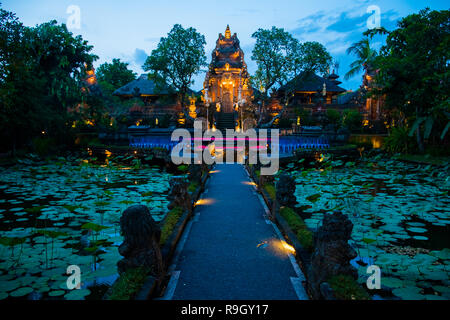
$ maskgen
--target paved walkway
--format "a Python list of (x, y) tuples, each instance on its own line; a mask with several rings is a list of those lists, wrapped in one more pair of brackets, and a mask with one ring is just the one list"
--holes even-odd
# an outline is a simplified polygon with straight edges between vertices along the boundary
[(294, 259), (280, 239), (281, 235), (275, 225), (265, 218), (266, 208), (242, 165), (238, 164), (221, 164), (215, 166), (200, 202), (195, 209), (195, 216), (189, 223), (180, 241), (171, 268), (172, 276), (163, 299), (182, 300), (187, 299), (249, 299), (286, 300), (307, 299), (302, 283), (304, 277)]

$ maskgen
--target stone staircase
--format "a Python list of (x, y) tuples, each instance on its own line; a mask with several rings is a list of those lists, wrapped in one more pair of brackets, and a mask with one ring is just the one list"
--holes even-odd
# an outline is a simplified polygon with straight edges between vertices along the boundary
[(221, 114), (220, 112), (217, 122), (217, 129), (223, 131), (226, 129), (235, 129), (235, 126), (234, 113), (228, 113), (222, 112)]

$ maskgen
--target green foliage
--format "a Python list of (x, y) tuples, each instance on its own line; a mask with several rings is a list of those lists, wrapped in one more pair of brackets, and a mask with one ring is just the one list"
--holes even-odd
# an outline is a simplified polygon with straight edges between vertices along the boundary
[(188, 171), (188, 166), (183, 164), (184, 165), (179, 165), (177, 168), (178, 170), (184, 173)]
[(288, 32), (281, 28), (272, 27), (271, 29), (259, 29), (251, 35), (257, 40), (253, 50), (251, 59), (256, 61), (258, 68), (253, 79), (257, 86), (263, 88), (266, 95), (268, 94), (268, 90), (275, 85), (281, 85), (287, 82), (291, 74), (295, 57), (294, 53), (299, 47), (298, 41)]
[(192, 27), (185, 29), (179, 24), (175, 24), (167, 36), (161, 38), (157, 48), (153, 50), (143, 66), (144, 71), (151, 71), (154, 78), (159, 83), (167, 81), (171, 86), (177, 90), (183, 107), (184, 107), (185, 98), (189, 86), (193, 84), (193, 76), (199, 73), (202, 67), (207, 65), (205, 51), (204, 47), (206, 43), (204, 36), (199, 33)]
[(102, 87), (102, 89), (110, 94), (115, 90), (136, 79), (136, 73), (128, 69), (128, 63), (122, 62), (118, 59), (113, 59), (111, 63), (106, 62), (99, 66), (96, 71), (97, 80)]
[(326, 110), (327, 122), (330, 124), (334, 126), (335, 130), (337, 130), (341, 127), (343, 119), (339, 111), (332, 109), (328, 109)]
[(162, 247), (166, 242), (172, 233), (174, 229), (175, 226), (182, 215), (183, 212), (181, 207), (175, 207), (168, 213), (164, 221), (164, 223), (163, 227), (161, 231), (161, 234), (160, 243)]
[(89, 102), (87, 97), (82, 94), (83, 80), (85, 73), (85, 64), (89, 69), (98, 57), (90, 53), (92, 47), (80, 36), (73, 36), (64, 24), (58, 25), (55, 20), (32, 27), (26, 27), (22, 25), (13, 13), (0, 9), (0, 97), (0, 137), (5, 148), (14, 148), (27, 143), (43, 131), (61, 143), (67, 143), (70, 138), (72, 115), (67, 111), (82, 102)]
[(366, 291), (351, 277), (347, 275), (337, 275), (332, 277), (327, 281), (330, 285), (334, 292), (335, 297), (340, 300), (369, 300), (370, 298)]
[(409, 136), (407, 127), (393, 127), (388, 137), (385, 138), (384, 142), (384, 146), (385, 150), (391, 153), (409, 153), (415, 150), (416, 145), (414, 139)]
[(150, 271), (142, 267), (138, 267), (140, 268), (130, 269), (121, 274), (118, 280), (114, 284), (111, 289), (111, 293), (108, 298), (110, 300), (129, 300), (133, 299), (140, 290), (145, 282)]
[(276, 189), (274, 185), (270, 184), (266, 184), (265, 183), (264, 188), (267, 192), (272, 200), (275, 200), (276, 198)]
[(296, 235), (299, 241), (305, 249), (311, 251), (313, 248), (313, 233), (306, 226), (306, 225), (299, 215), (292, 209), (288, 207), (282, 207), (280, 210), (280, 215), (284, 218), (291, 228)]
[(295, 74), (298, 74), (302, 71), (317, 73), (324, 75), (329, 71), (329, 68), (332, 63), (332, 58), (330, 54), (324, 46), (318, 42), (314, 41), (312, 42), (306, 42), (299, 44), (299, 48), (297, 52), (296, 50), (294, 64)]
[(97, 224), (90, 222), (86, 223), (81, 226), (81, 229), (85, 229), (90, 230), (97, 232), (99, 232), (110, 227), (106, 226), (105, 226)]
[(347, 80), (359, 73), (362, 69), (366, 69), (374, 63), (374, 60), (378, 55), (376, 50), (372, 49), (370, 45), (370, 41), (368, 37), (365, 38), (357, 42), (352, 44), (347, 50), (348, 55), (352, 54), (356, 56), (356, 60), (350, 64), (350, 70), (346, 73), (344, 78)]
[(450, 40), (449, 34), (450, 28), (450, 10), (433, 11), (425, 9), (416, 14), (409, 15), (398, 22), (398, 28), (387, 35), (386, 45), (382, 47), (380, 55), (376, 60), (376, 67), (380, 70), (375, 80), (381, 88), (380, 94), (385, 95), (385, 108), (393, 110), (397, 110), (407, 119), (416, 121), (412, 128), (419, 127), (417, 141), (419, 151), (424, 151), (423, 131), (426, 135), (433, 135), (440, 137), (444, 131), (449, 121), (449, 105), (448, 100), (449, 85), (448, 78), (449, 74)]
[(343, 114), (342, 120), (345, 127), (352, 131), (359, 129), (362, 127), (362, 116), (358, 110), (346, 109)]
[(188, 187), (188, 191), (192, 193), (196, 191), (199, 185), (197, 182), (191, 182), (189, 186)]
[(56, 148), (55, 139), (49, 137), (45, 137), (39, 136), (32, 139), (32, 148), (35, 153), (42, 157), (47, 155)]

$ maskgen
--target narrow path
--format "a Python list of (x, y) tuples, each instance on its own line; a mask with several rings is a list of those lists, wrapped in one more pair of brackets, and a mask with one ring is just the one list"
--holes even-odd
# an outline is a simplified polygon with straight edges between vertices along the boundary
[(294, 258), (284, 246), (280, 239), (281, 235), (275, 225), (265, 218), (266, 208), (242, 165), (238, 164), (221, 164), (215, 166), (202, 199), (195, 209), (194, 219), (189, 223), (181, 240), (173, 263), (170, 268), (172, 276), (163, 299), (183, 300), (188, 299), (265, 299), (282, 300), (307, 299), (302, 283), (304, 277), (297, 265)]

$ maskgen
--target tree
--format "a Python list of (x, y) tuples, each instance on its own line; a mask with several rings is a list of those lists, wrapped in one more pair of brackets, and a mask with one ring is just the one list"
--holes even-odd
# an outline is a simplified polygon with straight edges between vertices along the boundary
[[(258, 121), (258, 126), (262, 120), (262, 116), (269, 93), (269, 90), (278, 89), (283, 86), (290, 80), (304, 71), (325, 73), (332, 61), (331, 57), (324, 46), (317, 42), (306, 42), (302, 44), (289, 33), (282, 28), (273, 27), (270, 29), (259, 29), (251, 36), (257, 40), (251, 58), (256, 61), (258, 68), (252, 80), (255, 86), (259, 87), (262, 91), (260, 117)], [(292, 95), (291, 88), (284, 87), (284, 106), (289, 105), (289, 99)], [(264, 126), (269, 126), (278, 118), (283, 114), (284, 107), (279, 114)]]
[(111, 63), (106, 62), (102, 64), (97, 68), (96, 73), (97, 79), (101, 87), (105, 91), (110, 95), (117, 89), (136, 79), (136, 75), (133, 71), (128, 69), (128, 63), (122, 62), (118, 59), (113, 59)]
[(345, 74), (344, 78), (347, 80), (359, 73), (362, 69), (366, 70), (371, 64), (372, 66), (377, 55), (377, 51), (371, 48), (369, 39), (370, 38), (366, 37), (361, 40), (357, 42), (352, 44), (347, 50), (347, 54), (353, 54), (356, 56), (356, 60), (350, 64), (350, 70)]
[(307, 42), (299, 44), (299, 50), (295, 51), (296, 56), (294, 62), (294, 74), (295, 76), (302, 72), (309, 72), (318, 73), (324, 75), (329, 72), (329, 68), (332, 63), (332, 57), (324, 46), (318, 42)]
[(0, 9), (0, 66), (1, 70), (0, 83), (0, 134), (4, 143), (11, 143), (8, 147), (12, 147), (14, 152), (16, 145), (28, 142), (32, 137), (40, 135), (50, 136), (61, 139), (67, 136), (69, 114), (67, 110), (82, 101), (82, 94), (80, 89), (82, 85), (82, 79), (85, 74), (86, 66), (91, 67), (93, 62), (97, 57), (89, 53), (93, 48), (79, 36), (75, 37), (69, 32), (64, 24), (60, 25), (53, 21), (39, 25), (33, 28), (25, 27), (20, 23), (13, 13)]
[(376, 60), (376, 64), (379, 71), (375, 81), (381, 85), (381, 93), (386, 96), (385, 104), (387, 108), (399, 110), (409, 118), (409, 122), (414, 122), (411, 128), (411, 135), (415, 132), (419, 151), (424, 152), (424, 138), (428, 138), (434, 132), (436, 136), (444, 137), (449, 127), (450, 106), (448, 95), (450, 88), (449, 78), (450, 44), (450, 10), (434, 11), (426, 9), (416, 14), (412, 14), (399, 21), (397, 29), (389, 33), (386, 40), (386, 44), (382, 47), (380, 55)]
[(280, 86), (288, 81), (294, 70), (295, 59), (299, 56), (298, 52), (300, 47), (298, 41), (289, 33), (282, 28), (277, 28), (273, 26), (271, 30), (259, 29), (253, 33), (251, 37), (256, 38), (256, 43), (252, 53), (251, 59), (256, 61), (258, 67), (253, 80), (260, 88), (265, 97), (267, 97), (270, 89), (276, 85)]
[(188, 113), (185, 109), (185, 101), (189, 86), (193, 84), (193, 76), (199, 73), (202, 67), (207, 65), (205, 51), (204, 47), (206, 43), (204, 36), (197, 32), (195, 28), (190, 27), (185, 29), (179, 24), (175, 24), (172, 29), (165, 38), (161, 38), (157, 47), (147, 59), (143, 66), (143, 70), (152, 72), (151, 77), (164, 85), (167, 83), (177, 90), (183, 112), (188, 117)]

